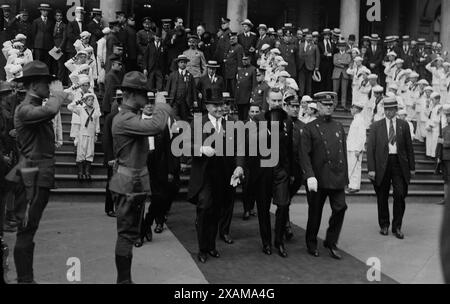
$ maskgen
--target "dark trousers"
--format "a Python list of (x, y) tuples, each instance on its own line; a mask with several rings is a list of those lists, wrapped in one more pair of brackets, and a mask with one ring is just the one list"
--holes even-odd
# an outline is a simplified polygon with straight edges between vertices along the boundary
[(68, 85), (67, 69), (64, 64), (67, 60), (67, 57), (64, 53), (63, 55), (59, 60), (55, 60), (52, 58), (50, 58), (52, 64), (50, 68), (51, 68), (52, 75), (53, 74), (57, 76), (59, 80), (64, 84), (62, 85)]
[(16, 242), (14, 250), (14, 259), (17, 275), (17, 279), (19, 283), (29, 283), (34, 281), (33, 266), (33, 260), (35, 244), (33, 240), (38, 228), (43, 212), (47, 205), (49, 200), (50, 190), (47, 188), (38, 187), (34, 197), (29, 207), (25, 195), (24, 185), (20, 184), (17, 187), (21, 190), (16, 198), (15, 215), (18, 222), (18, 228)]
[(105, 205), (105, 213), (114, 212), (114, 204), (112, 192), (109, 189), (109, 184), (111, 179), (113, 175), (113, 169), (112, 167), (108, 165), (107, 168), (107, 182), (106, 186)]
[(248, 113), (250, 108), (250, 104), (236, 104), (238, 111), (238, 116), (239, 120), (244, 121), (246, 121), (248, 117)]
[(34, 49), (34, 60), (38, 60), (44, 62), (49, 68), (50, 69), (52, 65), (52, 60), (53, 60), (49, 54), (48, 55), (49, 50), (39, 49)]
[(126, 63), (126, 70), (127, 72), (134, 71), (140, 71), (137, 60), (137, 58), (127, 58)]
[(332, 211), (332, 214), (329, 220), (329, 226), (326, 233), (326, 237), (325, 241), (327, 245), (332, 246), (337, 245), (345, 214), (347, 207), (345, 200), (345, 190), (340, 190), (318, 189), (318, 192), (308, 192), (308, 217), (306, 235), (306, 242), (308, 249), (313, 250), (317, 249), (317, 235), (319, 231), (322, 217), (322, 213), (325, 201), (329, 198)]
[(219, 221), (219, 232), (220, 236), (229, 235), (230, 235), (231, 228), (230, 230), (234, 209), (235, 193), (235, 189), (230, 186), (227, 186), (225, 199), (222, 207), (221, 214)]
[[(265, 168), (260, 171), (260, 177), (258, 181), (258, 188), (256, 192), (256, 201), (260, 233), (263, 246), (270, 246), (272, 243), (270, 214), (270, 207), (276, 191), (289, 191), (280, 188), (287, 188), (288, 184), (283, 183), (275, 185), (273, 183), (274, 178), (273, 176), (273, 168)], [(275, 238), (274, 242), (275, 246), (282, 245), (283, 243), (283, 236), (285, 232), (286, 224), (288, 216), (289, 204), (284, 205), (278, 204), (275, 216)]]
[(390, 226), (390, 219), (388, 199), (389, 199), (391, 184), (393, 187), (393, 196), (394, 200), (393, 205), (393, 212), (392, 231), (396, 231), (397, 229), (401, 229), (403, 217), (405, 210), (405, 200), (408, 190), (408, 186), (403, 177), (402, 171), (397, 156), (393, 155), (389, 155), (386, 171), (380, 186), (375, 186), (375, 190), (377, 195), (378, 217), (379, 224), (381, 228), (388, 227)]
[(236, 78), (231, 78), (233, 79), (226, 79), (225, 82), (225, 91), (230, 93), (230, 95), (233, 99), (235, 97), (236, 83), (237, 82)]
[(256, 197), (256, 193), (258, 190), (258, 186), (255, 181), (255, 177), (253, 177), (254, 171), (254, 169), (246, 169), (245, 176), (246, 176), (245, 180), (243, 184), (243, 202), (244, 212), (248, 212), (252, 211), (255, 207)]
[(332, 58), (330, 59), (326, 59), (326, 63), (322, 61), (320, 68), (321, 78), (322, 76), (321, 89), (323, 91), (332, 91), (333, 87), (332, 77), (333, 67), (333, 60)]
[(440, 235), (440, 250), (441, 262), (443, 266), (442, 268), (444, 276), (445, 282), (446, 284), (450, 283), (450, 199), (450, 195), (449, 191), (450, 187), (450, 182), (445, 180), (446, 188), (446, 196), (444, 213)]
[(312, 92), (312, 81), (313, 71), (309, 71), (306, 67), (307, 66), (303, 66), (299, 71), (298, 81), (299, 87), (299, 92), (300, 96), (306, 95), (311, 96)]
[(154, 71), (149, 71), (148, 76), (148, 81), (151, 89), (159, 91), (163, 91), (163, 73), (159, 70), (152, 70)]
[(132, 257), (132, 249), (135, 242), (140, 238), (140, 230), (145, 204), (145, 198), (138, 198), (130, 199), (125, 195), (113, 193), (113, 197), (116, 205), (117, 221), (117, 230), (118, 234), (115, 251), (116, 256), (128, 257)]
[(185, 121), (190, 121), (192, 116), (190, 110), (190, 109), (185, 99), (186, 98), (177, 98), (173, 103), (172, 105), (174, 116), (179, 119)]

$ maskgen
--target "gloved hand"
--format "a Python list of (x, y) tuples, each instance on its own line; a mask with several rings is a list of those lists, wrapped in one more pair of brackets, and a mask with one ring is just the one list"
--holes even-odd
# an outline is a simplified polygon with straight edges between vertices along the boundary
[(308, 190), (311, 192), (317, 192), (318, 190), (318, 182), (316, 178), (314, 177), (310, 177), (312, 178), (308, 178), (307, 181)]

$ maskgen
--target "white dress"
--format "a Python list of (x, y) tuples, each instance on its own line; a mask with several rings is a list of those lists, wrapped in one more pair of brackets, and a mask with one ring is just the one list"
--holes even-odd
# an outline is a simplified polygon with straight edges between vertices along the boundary
[(80, 162), (84, 161), (93, 162), (95, 153), (95, 136), (100, 133), (100, 118), (101, 114), (100, 111), (94, 108), (88, 110), (85, 106), (78, 105), (71, 110), (75, 113), (80, 117), (80, 129), (78, 134), (78, 138), (77, 153), (76, 162)]
[(103, 37), (97, 41), (97, 60), (98, 80), (97, 78), (98, 83), (104, 83), (106, 74), (104, 67), (102, 67), (102, 65), (104, 66), (106, 62), (106, 39)]
[(432, 108), (427, 122), (426, 131), (427, 131), (426, 136), (426, 155), (434, 158), (436, 155), (436, 149), (438, 141), (440, 130), (442, 107), (439, 103)]

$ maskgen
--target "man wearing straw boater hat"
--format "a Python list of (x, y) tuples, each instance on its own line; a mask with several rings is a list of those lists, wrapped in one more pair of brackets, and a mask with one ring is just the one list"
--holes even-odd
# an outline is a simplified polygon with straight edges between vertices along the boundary
[[(48, 202), (50, 191), (54, 186), (55, 160), (55, 134), (51, 121), (59, 111), (62, 103), (68, 98), (68, 94), (63, 92), (62, 82), (54, 81), (58, 78), (50, 75), (48, 67), (42, 62), (34, 61), (25, 65), (23, 69), (23, 76), (14, 81), (23, 83), (27, 92), (24, 100), (17, 107), (15, 112), (14, 121), (17, 133), (17, 142), (19, 149), (19, 162), (7, 176), (7, 180), (16, 184), (19, 189), (16, 199), (15, 213), (18, 223), (17, 237), (14, 252), (14, 260), (17, 273), (17, 279), (19, 283), (34, 283), (33, 266), (34, 244), (33, 240), (37, 230), (44, 210)], [(48, 99), (44, 106), (43, 101)]]
[(207, 69), (207, 74), (200, 78), (197, 88), (199, 92), (199, 101), (198, 110), (202, 112), (206, 112), (206, 108), (204, 102), (204, 96), (206, 96), (206, 90), (209, 89), (224, 91), (224, 81), (223, 77), (217, 74), (217, 70), (221, 67), (220, 66), (217, 61), (209, 60), (206, 65)]
[(53, 37), (54, 23), (49, 18), (49, 13), (51, 9), (50, 5), (46, 4), (42, 4), (37, 8), (40, 12), (41, 16), (33, 21), (32, 29), (32, 37), (34, 37), (34, 59), (42, 61), (51, 67), (51, 62), (50, 57), (48, 53), (53, 47)]
[(123, 101), (120, 112), (114, 118), (112, 124), (112, 133), (117, 170), (111, 180), (109, 189), (113, 192), (113, 198), (116, 208), (118, 234), (115, 252), (115, 258), (118, 275), (116, 283), (132, 283), (131, 277), (132, 249), (140, 234), (140, 227), (146, 199), (150, 191), (149, 173), (147, 167), (147, 154), (142, 151), (149, 151), (149, 144), (148, 137), (157, 135), (163, 131), (167, 123), (171, 109), (169, 105), (162, 103), (156, 103), (151, 119), (141, 120), (140, 110), (147, 104), (147, 92), (150, 91), (146, 78), (143, 73), (134, 71), (125, 75), (120, 88), (123, 92)]
[(383, 99), (384, 107), (384, 112), (386, 118), (376, 122), (372, 125), (369, 133), (367, 147), (367, 162), (369, 174), (369, 178), (373, 184), (377, 195), (378, 215), (378, 219), (381, 230), (380, 235), (387, 236), (389, 232), (390, 220), (388, 201), (391, 185), (393, 186), (393, 209), (392, 232), (398, 239), (403, 239), (404, 235), (401, 230), (402, 222), (405, 209), (405, 202), (411, 177), (415, 174), (415, 162), (414, 153), (409, 126), (407, 122), (397, 118), (398, 105), (396, 97), (387, 97)]

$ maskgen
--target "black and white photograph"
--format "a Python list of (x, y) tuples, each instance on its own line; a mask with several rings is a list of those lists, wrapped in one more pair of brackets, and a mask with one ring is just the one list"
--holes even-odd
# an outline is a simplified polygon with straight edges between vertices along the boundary
[(220, 303), (226, 300), (247, 303), (285, 303), (280, 299), (296, 289), (282, 290), (283, 286), (322, 284), (389, 285), (450, 284), (450, 0), (47, 0), (0, 0), (0, 284), (88, 285), (121, 284), (153, 285), (151, 291), (172, 303)]

